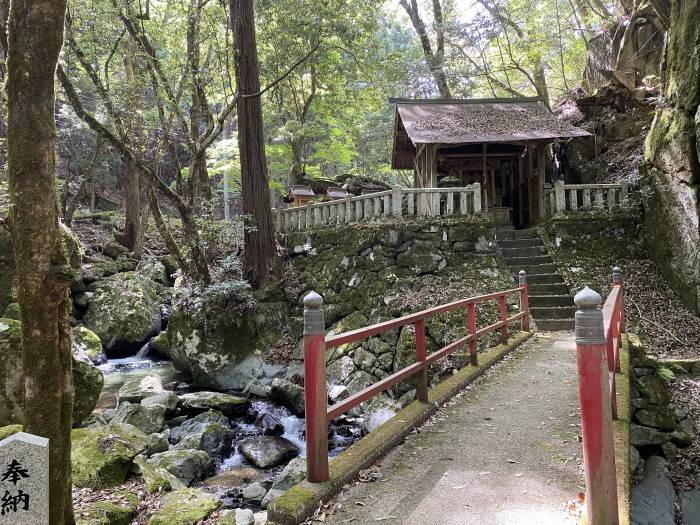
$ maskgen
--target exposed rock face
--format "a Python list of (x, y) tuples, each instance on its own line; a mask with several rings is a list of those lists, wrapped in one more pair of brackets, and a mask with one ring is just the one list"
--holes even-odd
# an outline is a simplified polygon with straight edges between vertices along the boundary
[(645, 195), (645, 223), (650, 254), (686, 305), (697, 312), (700, 308), (700, 258), (698, 254), (700, 235), (698, 194), (700, 182), (700, 61), (700, 26), (697, 22), (697, 14), (700, 9), (700, 0), (685, 0), (672, 3), (670, 27), (665, 59), (666, 69), (663, 90), (664, 103), (658, 110), (646, 143), (646, 156), (648, 167), (645, 179), (649, 188)]
[[(6, 319), (0, 319), (0, 426), (21, 422), (22, 418), (23, 374), (21, 346), (21, 321)], [(104, 381), (102, 372), (90, 363), (83, 362), (73, 359), (73, 379), (75, 392), (74, 407), (74, 422), (78, 423), (84, 419), (93, 411), (102, 389)]]
[(98, 335), (108, 353), (116, 354), (134, 351), (135, 347), (146, 341), (152, 336), (159, 333), (161, 322), (161, 314), (157, 291), (157, 283), (146, 274), (134, 272), (122, 272), (109, 277), (98, 283), (83, 321), (85, 325)]
[(243, 316), (228, 317), (215, 321), (207, 326), (182, 312), (176, 310), (169, 318), (167, 336), (170, 347), (170, 356), (174, 366), (179, 370), (191, 373), (195, 385), (223, 390), (243, 390), (251, 383), (257, 380), (269, 384), (274, 376), (282, 373), (283, 366), (266, 364), (255, 351), (266, 349), (277, 342), (281, 336), (281, 330), (287, 323), (288, 307), (287, 303), (258, 303), (255, 310)]

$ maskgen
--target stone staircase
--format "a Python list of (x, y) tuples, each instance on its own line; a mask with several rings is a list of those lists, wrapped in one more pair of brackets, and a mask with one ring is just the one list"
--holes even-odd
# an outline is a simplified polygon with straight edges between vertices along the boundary
[(572, 295), (538, 235), (536, 229), (516, 230), (510, 227), (498, 229), (497, 234), (498, 245), (510, 269), (516, 278), (519, 271), (524, 269), (527, 273), (528, 295), (530, 313), (540, 331), (554, 331), (573, 330), (575, 309)]

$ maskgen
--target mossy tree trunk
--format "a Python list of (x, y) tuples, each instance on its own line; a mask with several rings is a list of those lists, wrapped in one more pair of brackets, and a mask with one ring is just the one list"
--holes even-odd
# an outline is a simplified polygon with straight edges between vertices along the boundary
[(257, 51), (253, 0), (231, 0), (230, 9), (234, 40), (236, 78), (239, 95), (237, 106), (238, 120), (238, 138), (241, 168), (241, 186), (245, 219), (244, 241), (245, 245), (243, 261), (246, 276), (256, 288), (263, 283), (270, 271), (275, 252), (273, 223), (270, 202), (269, 179), (265, 151), (260, 90), (259, 68)]
[(68, 315), (69, 311), (68, 290), (70, 275), (59, 218), (54, 142), (56, 138), (54, 115), (55, 102), (54, 79), (57, 61), (63, 40), (63, 26), (66, 8), (66, 0), (13, 0), (9, 16), (8, 33), (7, 83), (9, 188), (12, 207), (10, 216), (18, 282), (18, 298), (21, 309), (24, 383), (24, 430), (50, 439), (49, 487), (50, 491), (50, 524), (55, 525), (72, 524), (70, 440), (73, 395)]
[(663, 76), (663, 100), (658, 109), (646, 143), (647, 169), (645, 179), (648, 189), (645, 193), (645, 223), (651, 255), (686, 304), (696, 311), (700, 311), (700, 206), (700, 0), (680, 0), (672, 3), (670, 24)]

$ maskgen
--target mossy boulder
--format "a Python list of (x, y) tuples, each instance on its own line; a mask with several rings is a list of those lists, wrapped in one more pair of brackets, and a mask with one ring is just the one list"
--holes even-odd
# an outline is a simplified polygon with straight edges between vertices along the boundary
[(119, 493), (114, 495), (119, 498), (113, 501), (100, 501), (92, 503), (85, 509), (80, 510), (76, 510), (76, 525), (129, 525), (137, 511), (138, 503), (138, 499), (136, 495), (129, 493)]
[[(6, 425), (22, 422), (23, 374), (21, 344), (21, 321), (0, 318), (0, 425)], [(73, 359), (73, 380), (75, 393), (74, 404), (74, 423), (78, 423), (84, 419), (93, 411), (103, 387), (104, 379), (101, 371), (91, 364)]]
[(201, 391), (181, 395), (178, 401), (178, 405), (184, 413), (193, 415), (211, 410), (215, 410), (220, 412), (227, 417), (235, 417), (244, 415), (249, 405), (248, 400), (242, 397), (224, 393)]
[(137, 347), (159, 332), (161, 323), (161, 314), (156, 282), (147, 275), (137, 272), (122, 272), (109, 277), (98, 283), (83, 321), (101, 340), (107, 353), (118, 354), (133, 353)]
[(132, 471), (143, 480), (145, 491), (150, 494), (161, 492), (168, 492), (174, 490), (186, 489), (186, 485), (163, 468), (155, 465), (149, 464), (143, 456), (139, 455), (134, 460), (132, 467)]
[(8, 304), (3, 313), (1, 317), (9, 319), (20, 320), (20, 308), (18, 303), (14, 302)]
[(164, 331), (159, 334), (151, 339), (149, 343), (150, 350), (167, 359), (171, 359), (170, 352), (170, 346), (167, 335), (167, 331)]
[(111, 422), (114, 424), (128, 424), (137, 428), (146, 434), (151, 434), (159, 432), (164, 426), (166, 407), (160, 404), (156, 404), (148, 406), (139, 404), (134, 404), (127, 402), (120, 404)]
[(71, 343), (74, 356), (79, 360), (85, 361), (86, 359), (96, 365), (103, 364), (108, 360), (103, 350), (101, 341), (95, 333), (83, 325), (74, 327), (71, 331)]
[(110, 425), (93, 429), (89, 428), (75, 429), (71, 433), (72, 443), (71, 456), (73, 484), (77, 487), (86, 487), (94, 490), (116, 486), (123, 482), (132, 465), (134, 458), (149, 445), (147, 436), (134, 427)]
[(1, 441), (17, 433), (22, 431), (22, 425), (16, 424), (12, 425), (8, 425), (0, 428), (0, 441)]
[(221, 500), (216, 496), (202, 490), (190, 488), (176, 491), (167, 495), (162, 498), (162, 507), (148, 520), (148, 525), (194, 525), (207, 519), (212, 513), (221, 508), (222, 504)]
[(189, 449), (173, 450), (155, 454), (148, 460), (149, 464), (161, 467), (176, 477), (186, 485), (190, 485), (195, 482), (203, 479), (213, 474), (215, 470), (215, 466), (213, 461), (207, 453), (201, 450)]
[(282, 371), (281, 365), (267, 365), (260, 355), (281, 338), (283, 328), (288, 322), (288, 303), (258, 303), (254, 310), (244, 314), (208, 319), (206, 323), (196, 317), (177, 310), (172, 313), (168, 321), (167, 336), (170, 347), (170, 357), (175, 368), (191, 374), (195, 385), (220, 390), (243, 390), (252, 382), (262, 379), (259, 383), (270, 383), (273, 377)]

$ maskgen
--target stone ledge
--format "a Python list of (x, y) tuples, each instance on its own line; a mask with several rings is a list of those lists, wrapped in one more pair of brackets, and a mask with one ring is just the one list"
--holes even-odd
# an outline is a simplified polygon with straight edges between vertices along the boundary
[(630, 460), (630, 425), (632, 414), (630, 400), (630, 370), (629, 337), (624, 333), (620, 353), (620, 371), (616, 375), (618, 419), (613, 421), (616, 472), (617, 480), (619, 525), (630, 525), (630, 493), (631, 483)]
[(402, 442), (409, 433), (436, 412), (442, 404), (458, 393), (504, 357), (530, 338), (532, 332), (519, 332), (505, 344), (497, 346), (479, 355), (479, 366), (475, 368), (468, 366), (430, 390), (428, 404), (415, 401), (379, 427), (343, 452), (330, 462), (330, 481), (314, 484), (305, 480), (290, 489), (271, 504), (268, 515), (270, 525), (296, 525), (303, 522), (314, 513), (321, 501), (327, 501), (341, 490), (344, 485), (353, 480), (360, 471), (368, 467)]

